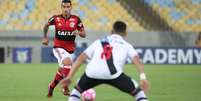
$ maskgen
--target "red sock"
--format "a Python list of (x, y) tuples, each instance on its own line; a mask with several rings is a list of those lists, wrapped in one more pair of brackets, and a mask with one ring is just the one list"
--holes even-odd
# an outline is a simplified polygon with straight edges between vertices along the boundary
[(50, 83), (50, 86), (53, 90), (55, 88), (60, 81), (61, 80), (63, 79), (62, 74), (62, 68), (59, 68), (55, 76), (53, 81)]
[[(67, 77), (68, 73), (69, 74), (71, 66), (64, 66), (62, 69), (62, 74), (63, 78)], [(65, 89), (61, 89), (63, 90), (63, 94), (67, 96), (68, 94), (69, 96), (69, 91), (68, 87), (63, 88)]]
[(53, 90), (63, 78), (67, 76), (70, 70), (71, 66), (64, 66), (63, 68), (59, 68), (59, 69), (56, 74), (54, 79), (50, 84), (50, 86)]
[(62, 69), (62, 75), (63, 77), (67, 77), (68, 73), (69, 74), (71, 66), (64, 66)]

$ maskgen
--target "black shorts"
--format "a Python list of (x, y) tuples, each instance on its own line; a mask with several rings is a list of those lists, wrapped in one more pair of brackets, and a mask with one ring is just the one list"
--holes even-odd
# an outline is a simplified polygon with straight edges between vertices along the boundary
[(103, 79), (96, 79), (87, 77), (87, 75), (85, 74), (83, 74), (76, 87), (75, 88), (81, 93), (86, 90), (90, 88), (92, 88), (101, 84), (107, 84), (112, 86), (120, 90), (129, 94), (133, 95), (133, 93), (136, 89), (136, 88), (133, 81), (132, 80), (132, 79), (123, 73), (120, 76), (114, 79), (107, 80)]

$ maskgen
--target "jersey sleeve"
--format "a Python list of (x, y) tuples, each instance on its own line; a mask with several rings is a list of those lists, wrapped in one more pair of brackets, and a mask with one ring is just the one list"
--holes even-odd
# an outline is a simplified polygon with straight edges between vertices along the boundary
[(95, 50), (98, 43), (98, 40), (97, 40), (91, 44), (84, 52), (89, 58), (92, 58)]
[(48, 25), (54, 25), (55, 21), (55, 16), (51, 16), (53, 17), (49, 18), (48, 23)]
[(78, 16), (78, 20), (77, 29), (80, 30), (84, 30), (84, 26), (80, 18)]
[(132, 45), (129, 45), (128, 50), (128, 56), (131, 60), (136, 56), (138, 56), (138, 53), (137, 52)]

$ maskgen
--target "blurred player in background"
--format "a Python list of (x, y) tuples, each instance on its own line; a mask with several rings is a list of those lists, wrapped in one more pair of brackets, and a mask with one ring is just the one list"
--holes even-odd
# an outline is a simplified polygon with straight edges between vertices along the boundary
[[(85, 72), (79, 81), (74, 89), (73, 89), (69, 98), (69, 101), (80, 101), (81, 93), (90, 88), (92, 88), (98, 85), (103, 84), (108, 84), (126, 93), (127, 93), (136, 98), (136, 101), (148, 101), (148, 100), (144, 92), (148, 90), (149, 86), (148, 79), (147, 81), (146, 76), (144, 72), (144, 68), (143, 64), (141, 64), (138, 54), (134, 48), (133, 49), (132, 45), (125, 41), (124, 38), (127, 34), (126, 29), (126, 25), (124, 22), (120, 21), (116, 21), (113, 26), (113, 29), (111, 35), (109, 35), (94, 42), (79, 56), (73, 65), (72, 69), (70, 71), (69, 75), (61, 81), (61, 84), (62, 88), (68, 86), (69, 86), (73, 77), (75, 73), (83, 62), (89, 57), (90, 61), (87, 65)], [(125, 63), (128, 58), (130, 58), (135, 65), (136, 65), (137, 69), (140, 74), (140, 86), (136, 83), (137, 82), (125, 74), (123, 72), (123, 67)]]
[[(69, 72), (72, 65), (72, 56), (71, 56), (75, 49), (75, 41), (76, 35), (80, 35), (79, 36), (84, 38), (86, 35), (83, 24), (79, 17), (71, 14), (72, 6), (72, 4), (70, 0), (62, 0), (61, 2), (61, 6), (62, 14), (52, 16), (46, 24), (45, 23), (44, 30), (44, 36), (42, 40), (42, 44), (47, 45), (48, 45), (49, 41), (47, 35), (50, 24), (55, 26), (55, 33), (54, 44), (53, 53), (56, 58), (57, 58), (59, 66), (59, 68), (56, 74), (54, 79), (48, 86), (48, 92), (47, 97), (52, 97), (53, 95), (53, 91), (54, 89), (60, 81), (62, 79), (67, 76)], [(69, 94), (65, 93), (68, 89), (67, 87), (63, 89), (64, 91), (64, 95), (68, 95)]]
[(195, 42), (197, 48), (201, 48), (201, 32), (199, 32), (199, 34)]

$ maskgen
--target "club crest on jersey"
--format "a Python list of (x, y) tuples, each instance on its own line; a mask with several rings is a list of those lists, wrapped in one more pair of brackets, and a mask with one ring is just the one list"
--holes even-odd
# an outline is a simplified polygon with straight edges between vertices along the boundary
[(55, 19), (58, 21), (60, 21), (60, 18), (58, 17)]
[(76, 27), (75, 26), (75, 23), (74, 22), (70, 22), (69, 26), (72, 28)]

